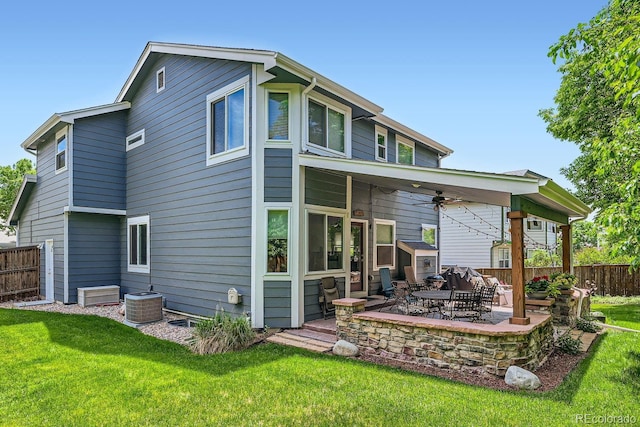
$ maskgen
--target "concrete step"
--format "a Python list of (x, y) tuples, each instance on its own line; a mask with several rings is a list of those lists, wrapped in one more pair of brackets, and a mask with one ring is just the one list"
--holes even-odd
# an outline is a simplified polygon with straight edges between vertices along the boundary
[(271, 336), (266, 340), (269, 342), (306, 349), (312, 351), (322, 353), (331, 351), (333, 347), (333, 343), (314, 339), (289, 333), (285, 331)]
[(312, 339), (328, 343), (332, 345), (337, 341), (337, 339), (335, 331), (319, 331), (303, 327), (302, 329), (292, 329), (285, 331), (289, 334), (298, 336), (304, 338)]

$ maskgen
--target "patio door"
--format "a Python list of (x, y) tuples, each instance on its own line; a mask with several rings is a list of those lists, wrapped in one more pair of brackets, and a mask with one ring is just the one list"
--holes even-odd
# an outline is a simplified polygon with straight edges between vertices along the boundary
[(365, 297), (368, 295), (367, 246), (368, 221), (364, 220), (352, 220), (351, 225), (350, 260), (350, 297)]

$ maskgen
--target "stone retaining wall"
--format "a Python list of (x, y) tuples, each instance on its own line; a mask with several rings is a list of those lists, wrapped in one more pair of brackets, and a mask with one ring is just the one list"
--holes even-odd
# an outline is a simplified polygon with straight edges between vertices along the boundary
[(531, 323), (527, 325), (513, 325), (506, 321), (496, 325), (444, 320), (377, 312), (364, 312), (365, 300), (346, 298), (333, 301), (336, 306), (336, 322), (338, 338), (346, 340), (358, 346), (361, 351), (399, 360), (404, 360), (448, 369), (478, 371), (504, 376), (509, 366), (516, 365), (533, 371), (545, 361), (553, 346), (553, 329), (551, 316), (542, 314), (530, 314)]

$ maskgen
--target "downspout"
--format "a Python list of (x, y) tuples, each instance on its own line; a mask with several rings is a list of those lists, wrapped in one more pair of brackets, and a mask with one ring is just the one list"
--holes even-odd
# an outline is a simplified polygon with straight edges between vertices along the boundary
[(311, 82), (301, 93), (301, 106), (302, 110), (301, 119), (301, 128), (300, 128), (302, 136), (302, 142), (301, 149), (302, 147), (302, 152), (306, 151), (306, 147), (308, 139), (308, 127), (305, 127), (305, 113), (304, 115), (306, 105), (305, 100), (307, 94), (312, 90), (313, 90), (317, 83), (316, 77), (312, 77)]

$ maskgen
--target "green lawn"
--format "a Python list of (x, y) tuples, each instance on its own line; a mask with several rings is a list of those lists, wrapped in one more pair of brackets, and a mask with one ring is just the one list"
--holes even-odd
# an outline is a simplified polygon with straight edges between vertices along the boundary
[(640, 330), (640, 297), (596, 297), (591, 305), (591, 311), (599, 311), (605, 314), (607, 324), (638, 330)]
[(555, 391), (546, 393), (500, 392), (359, 362), (275, 345), (261, 345), (239, 353), (198, 357), (177, 344), (156, 339), (109, 319), (12, 309), (0, 309), (0, 425), (19, 426), (114, 426), (281, 425), (285, 426), (334, 425), (388, 426), (392, 425), (477, 426), (550, 426), (585, 424), (579, 420), (597, 416), (640, 416), (640, 334), (609, 332), (598, 342), (595, 350)]

